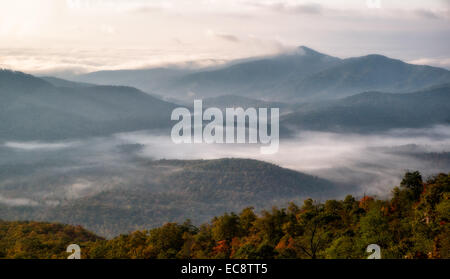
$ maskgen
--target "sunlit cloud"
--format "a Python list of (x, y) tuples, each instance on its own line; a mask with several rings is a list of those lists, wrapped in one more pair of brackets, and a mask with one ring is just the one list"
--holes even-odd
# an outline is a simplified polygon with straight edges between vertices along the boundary
[(260, 0), (156, 0), (152, 1), (136, 0), (127, 1), (123, 0), (18, 0), (0, 2), (0, 67), (15, 69), (35, 74), (58, 73), (78, 73), (109, 69), (124, 69), (150, 67), (199, 60), (230, 60), (253, 56), (271, 55), (286, 47), (292, 48), (299, 45), (316, 47), (329, 54), (347, 57), (375, 52), (409, 61), (427, 58), (434, 59), (450, 56), (446, 47), (450, 42), (449, 9), (448, 1), (437, 0), (427, 1), (381, 1), (381, 8), (371, 9), (365, 0), (308, 0)]
[(322, 14), (323, 8), (320, 4), (314, 3), (305, 3), (307, 4), (301, 3), (291, 4), (282, 2), (266, 3), (255, 2), (248, 3), (256, 7), (265, 8), (272, 11), (281, 13), (296, 14)]
[(450, 69), (450, 58), (422, 58), (418, 59), (409, 61), (409, 63), (413, 64), (422, 65), (427, 65), (445, 68)]
[(235, 43), (240, 42), (240, 39), (237, 37), (231, 34), (224, 33), (220, 32), (216, 32), (212, 30), (208, 30), (207, 29), (206, 34), (211, 37), (215, 37), (226, 41)]

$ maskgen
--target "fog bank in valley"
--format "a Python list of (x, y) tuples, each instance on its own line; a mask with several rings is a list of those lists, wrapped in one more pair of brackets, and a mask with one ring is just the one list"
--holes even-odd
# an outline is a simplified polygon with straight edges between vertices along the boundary
[[(148, 131), (119, 134), (105, 138), (60, 142), (8, 142), (0, 143), (0, 166), (4, 171), (0, 173), (0, 204), (11, 206), (57, 205), (64, 201), (94, 195), (115, 187), (127, 188), (148, 183), (159, 179), (161, 173), (146, 166), (142, 161), (165, 159), (186, 159), (249, 158), (273, 163), (283, 167), (310, 174), (336, 182), (357, 186), (352, 194), (359, 196), (366, 194), (382, 197), (388, 196), (393, 186), (399, 184), (402, 176), (406, 170), (420, 170), (425, 177), (433, 174), (450, 171), (450, 126), (436, 126), (428, 129), (399, 129), (380, 134), (363, 135), (359, 134), (345, 134), (304, 131), (289, 139), (281, 139), (279, 153), (271, 155), (261, 155), (259, 145), (240, 144), (173, 144), (169, 135)], [(337, 199), (349, 194), (347, 187)], [(175, 171), (167, 168), (166, 172)]]
[[(294, 138), (281, 140), (279, 152), (272, 155), (260, 155), (259, 145), (248, 145), (226, 144), (222, 145), (196, 144), (185, 144), (175, 145), (167, 138), (153, 135), (148, 132), (129, 133), (117, 135), (120, 140), (132, 143), (142, 144), (144, 147), (138, 155), (156, 159), (214, 159), (227, 157), (240, 158), (250, 158), (274, 163), (284, 167), (315, 175), (335, 181), (359, 186), (360, 190), (357, 194), (367, 193), (382, 196), (388, 195), (393, 185), (397, 185), (406, 170), (420, 170), (425, 177), (440, 172), (448, 172), (450, 168), (447, 153), (446, 159), (438, 162), (432, 158), (432, 154), (450, 152), (450, 126), (436, 126), (431, 128), (421, 129), (397, 129), (381, 134), (344, 134), (308, 131), (299, 132)], [(424, 154), (431, 155), (424, 158)]]

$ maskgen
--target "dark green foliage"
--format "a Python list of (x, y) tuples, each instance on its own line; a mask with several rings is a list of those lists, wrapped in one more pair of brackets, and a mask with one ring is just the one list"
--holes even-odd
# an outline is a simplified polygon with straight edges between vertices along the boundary
[(407, 172), (402, 180), (400, 185), (411, 191), (412, 198), (415, 200), (419, 199), (421, 194), (423, 190), (423, 183), (421, 174), (417, 171), (413, 172)]

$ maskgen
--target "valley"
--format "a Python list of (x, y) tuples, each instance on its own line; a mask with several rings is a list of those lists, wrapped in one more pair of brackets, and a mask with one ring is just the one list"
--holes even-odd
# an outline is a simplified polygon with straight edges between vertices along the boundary
[[(80, 225), (104, 237), (110, 238), (122, 233), (156, 227), (168, 222), (182, 222), (187, 219), (199, 224), (225, 212), (237, 212), (250, 205), (258, 210), (311, 198), (319, 201), (351, 194), (360, 197), (368, 194), (384, 198), (388, 197), (393, 185), (397, 185), (405, 170), (418, 170), (426, 176), (449, 171), (450, 131), (450, 72), (444, 69), (412, 65), (379, 55), (342, 59), (320, 53), (306, 47), (299, 47), (294, 51), (281, 55), (237, 61), (224, 66), (192, 70), (156, 69), (100, 72), (74, 77), (71, 81), (47, 76), (42, 78), (8, 70), (0, 70), (0, 219), (48, 221)], [(218, 114), (237, 107), (279, 109), (280, 119), (279, 150), (273, 154), (262, 154), (260, 143), (214, 144), (174, 144), (170, 136), (172, 127), (177, 123), (170, 117), (174, 109), (184, 106), (187, 111), (194, 109), (191, 102), (197, 98), (204, 98), (200, 114), (213, 107)], [(237, 123), (219, 124), (206, 121), (196, 126), (228, 129)], [(196, 124), (190, 117), (189, 124)], [(188, 96), (185, 92), (196, 92)]]

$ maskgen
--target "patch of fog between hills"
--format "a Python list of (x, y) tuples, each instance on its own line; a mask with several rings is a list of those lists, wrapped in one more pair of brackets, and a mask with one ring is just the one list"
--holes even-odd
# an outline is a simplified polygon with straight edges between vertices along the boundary
[(169, 138), (147, 132), (128, 133), (116, 135), (119, 140), (144, 145), (140, 156), (156, 159), (202, 159), (235, 158), (249, 158), (274, 163), (281, 166), (314, 175), (340, 183), (359, 186), (357, 196), (364, 193), (384, 197), (388, 195), (394, 185), (398, 185), (403, 174), (408, 170), (420, 170), (425, 177), (441, 172), (450, 172), (450, 165), (438, 166), (433, 162), (420, 159), (414, 156), (416, 154), (450, 152), (450, 126), (440, 125), (429, 128), (419, 129), (396, 129), (376, 134), (345, 134), (325, 132), (306, 131), (300, 132), (292, 139), (280, 141), (279, 153), (271, 155), (262, 155), (259, 151), (259, 145), (218, 144), (173, 144)]
[[(291, 139), (281, 141), (279, 153), (271, 155), (261, 155), (259, 145), (231, 144), (173, 144), (169, 135), (162, 136), (159, 132), (145, 131), (119, 134), (109, 137), (63, 142), (11, 142), (0, 144), (0, 150), (9, 156), (0, 160), (0, 167), (5, 164), (31, 165), (30, 173), (10, 176), (0, 179), (0, 204), (15, 206), (58, 205), (61, 200), (71, 200), (95, 195), (113, 188), (122, 187), (139, 187), (139, 185), (150, 185), (162, 175), (161, 169), (153, 170), (139, 163), (140, 159), (186, 159), (249, 158), (274, 163), (281, 166), (345, 184), (356, 185), (360, 188), (351, 194), (358, 195), (365, 193), (382, 197), (388, 195), (394, 185), (398, 185), (402, 176), (406, 170), (420, 170), (425, 176), (450, 171), (450, 165), (436, 165), (433, 161), (421, 159), (413, 155), (434, 152), (450, 152), (450, 126), (436, 126), (428, 129), (399, 129), (373, 135), (347, 134), (307, 131), (300, 132)], [(18, 184), (21, 188), (20, 193), (13, 190)], [(167, 168), (166, 173), (172, 171)]]
[(39, 203), (33, 200), (26, 198), (7, 198), (0, 195), (0, 204), (3, 204), (9, 206), (14, 206), (12, 207), (19, 206), (24, 206), (31, 207), (38, 206), (39, 204)]
[(31, 151), (38, 150), (58, 150), (76, 146), (79, 142), (59, 142), (49, 143), (36, 141), (26, 142), (14, 142), (10, 141), (3, 144), (5, 147), (18, 150), (27, 150)]
[[(169, 167), (162, 169), (154, 170), (145, 165), (140, 163), (135, 154), (136, 146), (115, 137), (101, 137), (75, 141), (53, 142), (12, 142), (0, 143), (0, 170), (6, 170), (0, 172), (0, 204), (13, 207), (56, 206), (76, 199), (93, 197), (107, 191), (119, 188), (126, 189), (145, 186), (156, 188), (154, 186), (161, 176), (171, 171)], [(137, 150), (142, 146), (138, 145)]]
[(56, 206), (62, 202), (95, 195), (121, 185), (126, 185), (130, 178), (128, 171), (134, 167), (125, 163), (122, 155), (113, 151), (121, 143), (115, 139), (107, 138), (94, 138), (87, 140), (68, 141), (60, 142), (15, 142), (11, 141), (0, 144), (0, 168), (5, 168), (6, 172), (0, 172), (0, 205), (14, 206), (36, 206), (41, 205)]

